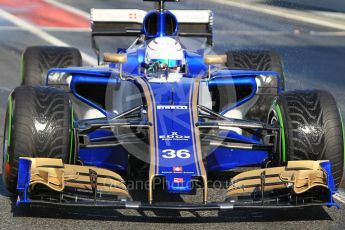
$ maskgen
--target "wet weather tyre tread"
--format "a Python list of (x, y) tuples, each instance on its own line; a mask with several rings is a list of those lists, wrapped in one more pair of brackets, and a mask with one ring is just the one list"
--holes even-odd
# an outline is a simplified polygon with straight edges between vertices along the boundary
[[(285, 89), (285, 82), (284, 69), (283, 64), (281, 58), (275, 51), (246, 50), (238, 51), (227, 51), (227, 67), (231, 68), (248, 69), (256, 71), (270, 71), (277, 72), (280, 77), (280, 82), (279, 82), (281, 90)], [(254, 120), (265, 121), (271, 105), (277, 93), (272, 94), (270, 88), (266, 89), (262, 88), (261, 91), (262, 96), (258, 96), (258, 99), (254, 106), (251, 107), (245, 117), (247, 119)]]
[(22, 85), (28, 85), (32, 86), (45, 85), (45, 78), (47, 73), (49, 69), (53, 68), (57, 68), (74, 67), (82, 66), (82, 58), (80, 53), (78, 49), (70, 47), (39, 46), (34, 46), (26, 49), (23, 54), (22, 58), (21, 67), (21, 73)]
[(339, 186), (343, 175), (344, 157), (344, 152), (343, 133), (340, 114), (335, 99), (329, 92), (321, 90), (297, 90), (280, 94), (276, 101), (280, 108), (285, 128), (286, 146), (286, 156), (287, 160), (330, 160), (332, 167), (332, 172), (336, 185)]
[(7, 187), (10, 192), (16, 193), (18, 166), (19, 157), (61, 158), (64, 162), (68, 162), (70, 150), (71, 118), (72, 120), (70, 99), (64, 91), (55, 88), (45, 87), (40, 87), (22, 86), (15, 89), (13, 94), (14, 100), (14, 107), (11, 145), (9, 149), (9, 162), (11, 166), (10, 174), (7, 180)]
[(227, 67), (234, 68), (249, 69), (259, 71), (272, 71), (276, 72), (280, 74), (282, 80), (280, 83), (281, 87), (285, 88), (285, 82), (283, 70), (283, 66), (281, 58), (276, 52), (272, 51), (254, 51), (256, 50), (250, 51), (227, 51)]

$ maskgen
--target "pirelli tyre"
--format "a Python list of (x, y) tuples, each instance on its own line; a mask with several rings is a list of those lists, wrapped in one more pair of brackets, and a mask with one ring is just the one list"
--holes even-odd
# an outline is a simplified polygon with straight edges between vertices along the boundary
[(238, 51), (227, 51), (227, 67), (233, 68), (246, 69), (261, 71), (270, 71), (277, 72), (280, 77), (280, 81), (271, 86), (272, 82), (268, 85), (263, 84), (257, 94), (255, 99), (257, 100), (254, 106), (251, 106), (245, 116), (246, 119), (265, 121), (271, 105), (274, 99), (277, 94), (277, 90), (272, 90), (279, 85), (282, 90), (286, 89), (285, 88), (285, 77), (284, 72), (283, 63), (280, 56), (276, 52), (272, 51), (243, 50)]
[(56, 158), (60, 158), (65, 162), (71, 161), (72, 147), (72, 119), (73, 119), (70, 101), (68, 96), (65, 92), (55, 88), (45, 87), (39, 86), (35, 87), (29, 86), (22, 86), (15, 89), (9, 97), (6, 118), (3, 147), (3, 180), (9, 192), (16, 193), (18, 166), (19, 157), (33, 157)]
[(336, 185), (339, 186), (343, 175), (344, 161), (344, 130), (341, 116), (334, 98), (329, 92), (320, 90), (295, 90), (297, 91), (286, 92), (279, 95), (274, 102), (268, 119), (270, 124), (278, 123), (281, 129), (280, 138), (280, 153), (273, 157), (276, 165), (283, 164), (290, 160), (330, 160), (332, 167), (332, 172)]
[(22, 85), (28, 85), (32, 86), (45, 85), (46, 76), (49, 69), (54, 68), (61, 68), (73, 66), (73, 67), (82, 66), (82, 58), (80, 53), (78, 49), (70, 47), (39, 46), (32, 46), (34, 47), (29, 47), (24, 51), (20, 65), (20, 76)]
[(280, 87), (285, 90), (285, 80), (283, 64), (280, 56), (276, 52), (272, 51), (267, 51), (245, 50), (239, 51), (229, 51), (225, 54), (227, 54), (227, 67), (233, 68), (248, 69), (260, 71), (272, 71), (276, 72), (280, 74)]

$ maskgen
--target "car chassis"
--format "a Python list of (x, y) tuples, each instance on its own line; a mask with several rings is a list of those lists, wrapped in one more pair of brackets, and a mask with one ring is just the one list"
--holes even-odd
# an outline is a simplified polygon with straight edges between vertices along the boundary
[[(140, 55), (141, 49), (137, 47), (135, 52), (127, 51), (125, 61), (121, 60), (123, 52), (108, 57), (111, 63), (107, 66), (81, 68), (49, 69), (46, 85), (56, 87), (69, 87), (75, 100), (79, 100), (100, 111), (105, 117), (98, 118), (75, 120), (72, 129), (74, 147), (69, 164), (64, 164), (61, 159), (21, 157), (19, 161), (18, 178), (18, 196), (17, 205), (36, 205), (66, 207), (86, 207), (118, 209), (163, 210), (217, 210), (250, 209), (291, 208), (311, 206), (338, 206), (332, 197), (336, 190), (329, 161), (288, 161), (285, 166), (270, 167), (273, 154), (281, 155), (282, 129), (278, 124), (268, 124), (264, 122), (225, 117), (223, 112), (217, 112), (198, 102), (200, 85), (205, 84), (250, 84), (256, 87), (255, 76), (267, 76), (278, 85), (273, 88), (270, 84), (266, 87), (277, 91), (276, 94), (283, 90), (279, 87), (279, 76), (276, 72), (222, 69), (212, 66), (212, 64), (220, 64), (219, 58), (210, 56), (208, 60), (188, 52), (190, 62), (195, 59), (197, 64), (190, 64), (189, 76), (179, 82), (164, 85), (150, 82), (149, 78), (135, 75), (131, 62)], [(148, 194), (147, 201), (133, 201), (129, 199), (125, 180), (110, 167), (104, 167), (104, 161), (99, 164), (86, 163), (79, 153), (85, 151), (84, 156), (99, 149), (114, 148), (118, 151), (124, 146), (136, 145), (145, 142), (148, 146), (149, 154), (145, 157), (149, 159)], [(205, 157), (202, 153), (210, 146), (235, 151), (246, 154), (246, 163), (232, 166), (219, 166), (218, 171), (226, 171), (237, 167), (259, 165), (263, 169), (256, 169), (241, 173), (232, 178), (224, 202), (209, 202), (208, 197), (208, 176), (204, 165)], [(77, 85), (83, 83), (94, 83), (115, 86), (128, 82), (138, 87), (144, 98), (145, 103), (126, 110), (120, 113), (114, 113), (103, 108), (79, 93)], [(164, 161), (161, 151), (177, 140), (170, 140), (169, 145), (160, 136), (170, 134), (175, 135), (182, 133), (186, 134), (191, 150), (187, 153), (195, 158), (187, 164), (177, 160), (161, 167)], [(203, 192), (202, 200), (197, 203), (157, 202), (154, 198), (155, 182), (157, 178), (161, 179), (171, 193), (189, 193), (200, 187)], [(123, 31), (122, 25), (106, 32), (102, 21), (98, 22), (93, 18), (92, 45), (99, 57), (99, 50), (95, 40), (95, 36), (107, 36), (140, 35), (142, 30), (137, 31), (137, 25), (134, 29)], [(192, 33), (181, 32), (180, 36), (207, 37), (212, 44), (212, 28), (208, 27), (207, 31)], [(173, 126), (161, 129), (163, 123), (173, 122), (177, 117), (186, 121), (188, 128)], [(231, 134), (219, 135), (220, 130), (240, 129), (252, 137)], [(166, 172), (167, 168), (173, 168), (178, 165), (184, 170), (193, 172), (184, 176), (178, 172)], [(160, 1), (159, 15), (165, 16), (164, 1)], [(167, 103), (167, 92), (172, 93), (175, 99), (174, 103)], [(254, 95), (250, 95), (235, 105), (238, 106), (250, 100)], [(66, 84), (66, 76), (74, 76), (70, 83)], [(168, 157), (177, 155), (168, 151)], [(177, 148), (182, 142), (171, 145)], [(200, 76), (200, 68), (206, 73)], [(94, 132), (100, 134), (93, 137)], [(259, 153), (256, 159), (254, 153)]]

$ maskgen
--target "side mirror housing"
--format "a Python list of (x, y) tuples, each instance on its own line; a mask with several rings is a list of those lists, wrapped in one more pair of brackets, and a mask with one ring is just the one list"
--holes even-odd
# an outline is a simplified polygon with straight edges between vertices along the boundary
[(227, 63), (227, 55), (204, 55), (204, 63), (208, 65), (208, 79), (212, 78), (211, 77), (211, 65), (218, 64), (223, 64)]
[(108, 53), (107, 53), (104, 53), (103, 58), (104, 62), (109, 62), (121, 64), (119, 66), (119, 72), (120, 78), (121, 80), (125, 80), (123, 76), (123, 64), (127, 62), (127, 54)]
[(206, 55), (205, 54), (204, 59), (205, 64), (209, 65), (216, 64), (223, 64), (227, 62), (227, 55)]

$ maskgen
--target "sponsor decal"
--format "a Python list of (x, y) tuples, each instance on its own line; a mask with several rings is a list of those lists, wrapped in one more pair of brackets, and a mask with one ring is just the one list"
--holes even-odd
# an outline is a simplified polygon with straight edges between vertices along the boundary
[(159, 138), (165, 141), (169, 141), (173, 140), (178, 141), (188, 141), (190, 140), (190, 136), (188, 135), (181, 135), (177, 133), (179, 132), (173, 132), (169, 135), (160, 135)]
[(129, 13), (129, 18), (132, 19), (136, 19), (137, 17), (136, 13)]
[(163, 171), (165, 170), (161, 171), (161, 174), (167, 174), (165, 175), (172, 174), (195, 174), (195, 172), (191, 171), (183, 171), (179, 172), (171, 171)]
[(162, 157), (166, 159), (175, 159), (173, 158), (187, 159), (191, 157), (189, 150), (185, 149), (178, 150), (170, 149), (166, 149), (162, 151)]
[(183, 168), (180, 166), (177, 166), (173, 167), (173, 172), (177, 172), (178, 173), (183, 171)]
[(184, 181), (184, 179), (182, 178), (174, 178), (174, 183), (183, 183)]
[(157, 109), (160, 110), (188, 110), (188, 106), (184, 106), (170, 105), (157, 105)]

